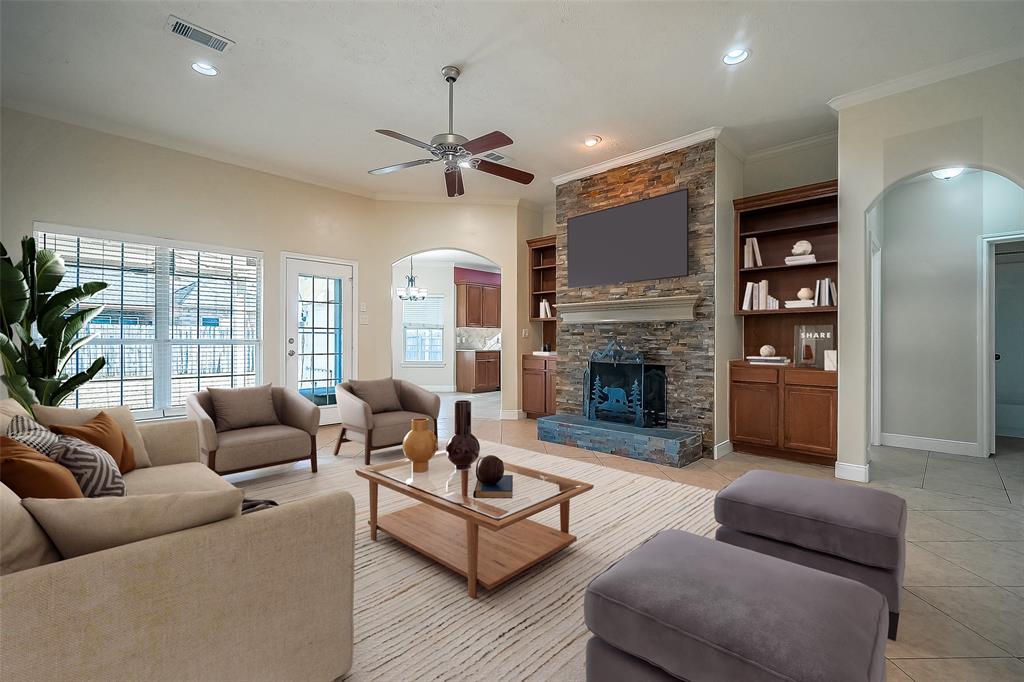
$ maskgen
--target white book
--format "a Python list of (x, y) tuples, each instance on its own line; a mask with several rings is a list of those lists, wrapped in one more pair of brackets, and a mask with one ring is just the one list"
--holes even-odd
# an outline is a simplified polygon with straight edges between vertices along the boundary
[(752, 306), (752, 310), (760, 310), (760, 292), (759, 294), (760, 287), (760, 283), (754, 283), (753, 287)]
[(757, 355), (755, 356), (746, 356), (746, 359), (752, 361), (757, 361), (772, 362), (778, 364), (790, 361), (788, 357), (776, 356), (763, 356)]
[(754, 365), (772, 366), (787, 365), (789, 364), (789, 361), (783, 362), (771, 362), (760, 360), (748, 360), (749, 364)]
[(763, 265), (758, 243), (757, 239), (756, 237), (751, 239), (753, 245), (753, 249), (754, 259), (757, 267), (762, 267)]
[(785, 264), (792, 265), (810, 263), (816, 263), (816, 257), (813, 253), (809, 255), (801, 256), (789, 256), (784, 259)]
[(760, 283), (759, 291), (760, 295), (760, 309), (768, 309), (768, 281), (763, 279)]
[(815, 307), (821, 305), (820, 301), (821, 299), (821, 280), (816, 280), (814, 299), (813, 299)]
[(751, 310), (751, 304), (754, 284), (751, 282), (747, 282), (746, 288), (741, 308), (743, 310)]
[(815, 305), (814, 301), (810, 300), (804, 300), (789, 300), (785, 301), (785, 308), (797, 308), (814, 307)]
[(837, 288), (834, 282), (830, 282), (830, 288), (834, 306), (838, 306), (838, 299)]

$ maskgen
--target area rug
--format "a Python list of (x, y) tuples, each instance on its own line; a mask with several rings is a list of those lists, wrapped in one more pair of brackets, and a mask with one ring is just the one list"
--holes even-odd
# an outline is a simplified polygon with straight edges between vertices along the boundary
[[(579, 539), (570, 547), (493, 592), (481, 589), (478, 599), (469, 599), (464, 578), (425, 558), (381, 532), (377, 543), (368, 539), (368, 482), (354, 476), (355, 460), (340, 458), (336, 466), (322, 468), (310, 490), (310, 478), (252, 486), (262, 495), (282, 502), (329, 490), (346, 489), (354, 495), (356, 510), (355, 586), (355, 638), (353, 667), (345, 681), (459, 680), (463, 681), (582, 680), (587, 631), (583, 621), (583, 598), (586, 585), (595, 576), (662, 528), (678, 528), (705, 536), (714, 530), (713, 491), (560, 457), (539, 454), (501, 444), (483, 442), (483, 450), (510, 462), (593, 483), (594, 489), (572, 499), (570, 531)], [(379, 501), (381, 515), (411, 504), (410, 499), (382, 488)], [(558, 507), (532, 517), (536, 521), (558, 527)], [(685, 566), (679, 566), (680, 580), (685, 579)]]

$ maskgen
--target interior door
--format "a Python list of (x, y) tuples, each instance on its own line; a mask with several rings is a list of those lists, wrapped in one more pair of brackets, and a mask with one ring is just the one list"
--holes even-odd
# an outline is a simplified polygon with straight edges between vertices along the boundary
[(1024, 242), (1015, 242), (1012, 247), (996, 253), (994, 272), (995, 427), (996, 435), (1024, 438)]
[(284, 341), (286, 385), (321, 407), (321, 424), (338, 423), (340, 419), (336, 405), (335, 385), (352, 377), (353, 283), (353, 267), (348, 265), (287, 256), (285, 260), (285, 337)]

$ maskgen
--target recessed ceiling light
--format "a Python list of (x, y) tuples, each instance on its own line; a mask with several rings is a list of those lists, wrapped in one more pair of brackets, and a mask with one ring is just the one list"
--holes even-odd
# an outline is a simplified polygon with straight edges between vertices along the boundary
[(933, 171), (932, 174), (935, 179), (948, 180), (957, 177), (964, 171), (964, 167), (951, 167)]
[(585, 138), (583, 142), (586, 147), (593, 147), (599, 144), (602, 140), (601, 136), (592, 135)]
[(200, 62), (193, 62), (190, 67), (196, 72), (206, 76), (215, 76), (219, 74), (218, 69), (208, 63)]
[(750, 54), (749, 50), (742, 48), (737, 48), (730, 50), (722, 57), (722, 61), (727, 65), (736, 65), (746, 60)]

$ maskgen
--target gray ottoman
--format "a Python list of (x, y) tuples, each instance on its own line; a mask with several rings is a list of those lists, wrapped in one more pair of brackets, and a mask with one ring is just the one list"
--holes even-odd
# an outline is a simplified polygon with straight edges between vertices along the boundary
[(884, 680), (884, 654), (888, 612), (884, 597), (861, 583), (681, 531), (667, 530), (656, 535), (592, 581), (585, 594), (585, 621), (594, 636), (587, 647), (587, 682), (664, 682), (668, 680), (721, 681), (871, 682)]
[(822, 480), (768, 471), (756, 470), (745, 473), (717, 494), (715, 502), (715, 516), (721, 527), (715, 532), (717, 540), (858, 581), (878, 591), (886, 598), (890, 612), (888, 638), (896, 639), (905, 562), (905, 533), (907, 513), (905, 499), (886, 492), (836, 481)]

